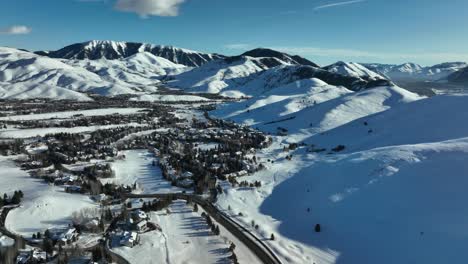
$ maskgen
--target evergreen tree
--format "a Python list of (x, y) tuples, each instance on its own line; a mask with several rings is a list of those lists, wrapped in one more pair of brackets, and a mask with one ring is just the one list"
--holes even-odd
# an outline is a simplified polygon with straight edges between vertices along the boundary
[(270, 239), (271, 240), (275, 240), (275, 237), (273, 233), (272, 232)]
[(316, 224), (315, 227), (315, 232), (321, 232), (321, 228), (320, 224)]
[(47, 254), (51, 255), (53, 252), (53, 245), (51, 240), (46, 238), (44, 238), (43, 243), (44, 250)]

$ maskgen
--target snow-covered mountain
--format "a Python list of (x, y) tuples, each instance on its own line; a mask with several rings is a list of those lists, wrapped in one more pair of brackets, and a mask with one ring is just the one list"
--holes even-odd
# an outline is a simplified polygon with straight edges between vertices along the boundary
[(95, 93), (108, 96), (123, 94), (136, 94), (144, 92), (153, 92), (157, 90), (156, 86), (160, 83), (159, 79), (169, 74), (176, 74), (191, 69), (183, 65), (175, 64), (163, 58), (155, 56), (150, 53), (142, 52), (126, 58), (113, 60), (102, 59), (98, 60), (77, 60), (55, 59), (20, 50), (9, 48), (0, 48), (0, 98), (19, 98), (23, 99), (35, 97), (57, 99), (90, 100), (86, 93)]
[(97, 75), (79, 67), (75, 67), (54, 59), (40, 56), (31, 53), (8, 48), (0, 48), (0, 79), (1, 85), (0, 98), (20, 98), (43, 97), (61, 99), (68, 99), (85, 100), (90, 98), (80, 92), (98, 92), (102, 94), (111, 94), (126, 93), (132, 91), (128, 87), (116, 86), (104, 81)]
[(244, 96), (252, 96), (260, 94), (267, 90), (301, 80), (315, 78), (335, 86), (342, 86), (354, 91), (381, 86), (391, 85), (391, 82), (385, 79), (373, 78), (366, 76), (357, 77), (348, 75), (344, 75), (316, 67), (297, 64), (283, 61), (275, 57), (261, 57), (257, 58), (245, 56), (237, 56), (211, 62), (202, 66), (176, 76), (168, 84), (172, 86), (185, 89), (192, 92), (220, 93), (227, 96), (239, 97)]
[(225, 57), (217, 54), (209, 54), (168, 46), (157, 45), (142, 43), (107, 41), (95, 41), (73, 44), (65, 47), (56, 51), (38, 51), (37, 54), (54, 58), (73, 59), (81, 60), (86, 59), (92, 60), (105, 59), (112, 60), (126, 58), (142, 52), (147, 52), (159, 57), (164, 58), (174, 63), (192, 67), (198, 67), (210, 61)]
[(448, 81), (451, 83), (459, 84), (468, 85), (468, 67), (464, 67), (466, 68), (461, 69), (458, 71), (453, 73), (447, 77), (447, 81)]
[(354, 63), (352, 62), (348, 63), (340, 61), (340, 62), (335, 63), (328, 66), (322, 68), (324, 69), (331, 72), (347, 76), (349, 76), (357, 78), (365, 78), (371, 80), (387, 79), (381, 75), (377, 73), (372, 71), (364, 66), (358, 63)]
[(448, 62), (426, 67), (423, 67), (420, 65), (412, 63), (407, 63), (399, 65), (389, 64), (361, 64), (373, 71), (389, 78), (395, 81), (404, 80), (427, 81), (436, 81), (444, 79), (451, 74), (463, 68), (468, 66), (468, 64), (464, 62)]
[(307, 66), (320, 67), (319, 65), (306, 59), (296, 55), (289, 55), (289, 54), (270, 49), (262, 48), (258, 48), (246, 52), (242, 54), (241, 55), (241, 56), (245, 56), (257, 58), (275, 58), (280, 60), (288, 64), (305, 65)]
[(63, 62), (74, 66), (83, 68), (98, 75), (105, 80), (114, 83), (123, 85), (132, 84), (138, 87), (145, 86), (154, 86), (162, 78), (167, 75), (177, 74), (192, 69), (189, 67), (174, 63), (164, 58), (156, 56), (147, 52), (141, 52), (126, 58), (111, 60), (106, 59), (92, 60), (62, 60)]
[(312, 79), (290, 84), (270, 91), (259, 96), (254, 97), (244, 102), (234, 103), (223, 106), (213, 112), (214, 115), (248, 125), (254, 126), (271, 133), (275, 133), (278, 127), (286, 128), (290, 133), (299, 133), (301, 136), (292, 136), (296, 141), (303, 140), (308, 136), (324, 132), (359, 118), (387, 110), (395, 106), (419, 100), (424, 98), (396, 86), (384, 86), (357, 92), (353, 92), (343, 87), (330, 85), (316, 79)]

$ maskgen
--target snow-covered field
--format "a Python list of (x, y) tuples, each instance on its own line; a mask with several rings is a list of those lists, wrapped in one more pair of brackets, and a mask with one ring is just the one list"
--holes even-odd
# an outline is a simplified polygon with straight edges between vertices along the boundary
[(0, 156), (0, 193), (3, 198), (3, 194), (6, 193), (10, 195), (16, 190), (21, 190), (25, 193), (33, 192), (38, 185), (26, 172), (20, 169), (16, 165), (14, 161), (16, 159), (22, 158), (22, 156), (11, 156), (7, 157), (3, 156)]
[[(140, 244), (132, 248), (122, 247), (113, 248), (113, 251), (127, 259), (130, 263), (135, 264), (172, 263), (183, 264), (194, 263), (231, 263), (228, 258), (231, 254), (228, 249), (230, 245), (231, 237), (224, 229), (221, 229), (221, 236), (215, 236), (211, 231), (206, 223), (205, 219), (201, 217), (201, 211), (197, 212), (193, 212), (193, 206), (186, 206), (186, 201), (178, 200), (169, 206), (170, 214), (165, 211), (154, 212), (150, 214), (151, 222), (157, 223), (162, 228), (162, 232), (154, 231), (140, 235), (141, 240)], [(237, 249), (236, 252), (240, 263), (249, 263), (253, 264), (260, 263), (256, 257), (239, 242), (234, 241)]]
[[(157, 158), (147, 150), (130, 150), (121, 152), (127, 157), (122, 160), (118, 160), (111, 164), (112, 168), (115, 172), (115, 178), (106, 179), (102, 179), (103, 182), (113, 182), (117, 184), (132, 185), (137, 182), (138, 192), (145, 193), (171, 193), (182, 192), (184, 189), (170, 185), (172, 184), (163, 178), (161, 170), (157, 164)], [(156, 166), (153, 166), (153, 161), (156, 162)]]
[(78, 211), (83, 208), (93, 207), (97, 206), (87, 196), (81, 195), (73, 195), (64, 192), (63, 188), (47, 185), (42, 181), (31, 178), (26, 172), (19, 169), (10, 158), (0, 157), (0, 177), (1, 181), (0, 188), (0, 193), (8, 193), (10, 196), (14, 190), (22, 190), (24, 194), (24, 200), (21, 206), (11, 211), (8, 215), (5, 225), (11, 231), (27, 237), (31, 236), (35, 232), (44, 232), (47, 228), (61, 226), (68, 226), (71, 222), (71, 216), (73, 212)]

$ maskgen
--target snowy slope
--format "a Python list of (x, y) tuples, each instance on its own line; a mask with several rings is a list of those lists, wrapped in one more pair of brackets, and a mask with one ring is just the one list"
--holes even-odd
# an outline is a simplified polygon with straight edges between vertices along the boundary
[(183, 65), (176, 64), (170, 61), (147, 52), (141, 52), (126, 58), (111, 60), (102, 59), (98, 60), (77, 60), (53, 59), (27, 52), (9, 48), (0, 48), (0, 98), (14, 98), (18, 99), (39, 98), (84, 100), (92, 100), (84, 93), (95, 93), (108, 96), (123, 94), (137, 94), (147, 92), (156, 92), (161, 78), (167, 75), (177, 74), (191, 69)]
[(323, 132), (342, 125), (359, 118), (389, 109), (395, 106), (421, 99), (422, 98), (417, 95), (395, 86), (390, 87), (381, 87), (367, 90), (355, 93), (348, 94), (312, 107), (307, 108), (294, 114), (284, 117), (285, 119), (294, 117), (293, 119), (278, 123), (268, 125), (264, 128), (273, 131), (279, 126), (284, 127), (293, 132), (297, 132), (301, 130), (309, 130), (308, 132), (316, 133)]
[(448, 76), (447, 79), (449, 82), (454, 83), (467, 85), (468, 83), (468, 66), (455, 72)]
[(92, 60), (107, 59), (112, 60), (117, 59), (121, 59), (132, 56), (142, 52), (147, 52), (159, 57), (162, 57), (174, 63), (193, 67), (197, 67), (210, 61), (217, 59), (223, 58), (224, 56), (216, 54), (209, 54), (168, 46), (155, 45), (142, 43), (107, 41), (101, 41), (95, 40), (82, 43), (73, 44), (56, 51), (42, 52), (37, 52), (38, 54), (54, 58), (71, 59), (75, 59), (79, 60), (88, 59)]
[(82, 92), (99, 93), (105, 95), (111, 95), (135, 92), (129, 87), (117, 85), (104, 81), (97, 75), (84, 69), (66, 64), (58, 60), (40, 56), (31, 53), (9, 48), (0, 48), (0, 81), (2, 84), (0, 92), (2, 98), (20, 98), (31, 97), (60, 98), (79, 99), (84, 100), (89, 98), (76, 92)]
[[(468, 134), (468, 127), (462, 125), (465, 119), (468, 115), (468, 110), (466, 107), (468, 96), (442, 96), (442, 95), (408, 104), (396, 105), (387, 111), (382, 112), (374, 115), (364, 117), (347, 124), (328, 131), (323, 135), (317, 135), (309, 139), (312, 142), (317, 142), (318, 145), (329, 148), (334, 147), (339, 144), (343, 144), (348, 148), (344, 151), (359, 151), (367, 149), (398, 145), (426, 143), (438, 142), (466, 137)], [(448, 109), (457, 109), (457, 112), (447, 118)], [(346, 133), (346, 138), (341, 137)]]
[(225, 119), (229, 119), (241, 123), (249, 125), (256, 125), (278, 120), (285, 116), (299, 111), (306, 108), (353, 92), (343, 87), (338, 87), (329, 85), (322, 81), (317, 79), (306, 79), (298, 81), (276, 88), (271, 89), (260, 95), (251, 98), (245, 101), (232, 103), (220, 106), (219, 109), (210, 113), (215, 116)]
[(168, 83), (169, 85), (185, 89), (192, 92), (220, 93), (224, 95), (233, 97), (252, 96), (258, 95), (268, 90), (301, 80), (315, 78), (335, 86), (343, 86), (351, 90), (361, 90), (379, 86), (390, 85), (390, 81), (365, 77), (356, 77), (343, 75), (314, 67), (294, 64), (292, 65), (275, 58), (269, 58), (267, 62), (265, 58), (239, 57), (234, 57), (223, 60), (215, 61), (173, 77), (174, 80)]
[[(339, 144), (347, 145), (344, 152), (333, 155), (307, 153), (303, 147), (293, 152), (283, 152), (281, 142), (287, 138), (275, 138), (271, 148), (255, 154), (263, 160), (274, 159), (274, 163), (267, 164), (268, 169), (249, 176), (248, 181), (262, 180), (263, 187), (257, 190), (236, 188), (224, 184), (225, 192), (219, 197), (218, 205), (224, 209), (231, 208), (232, 215), (242, 212), (244, 216), (237, 219), (248, 227), (253, 219), (260, 227), (258, 235), (267, 239), (272, 232), (278, 239), (268, 242), (286, 263), (463, 263), (468, 257), (468, 253), (462, 249), (468, 240), (466, 229), (468, 212), (464, 205), (468, 197), (464, 188), (468, 181), (467, 167), (468, 151), (468, 131), (463, 123), (468, 117), (468, 111), (463, 110), (468, 102), (468, 96), (439, 96), (410, 102), (413, 97), (407, 94), (397, 100), (395, 88), (392, 96), (383, 101), (393, 107), (351, 122), (343, 122), (347, 117), (328, 111), (342, 125), (314, 125), (325, 128), (335, 128), (316, 135), (305, 141), (320, 147), (332, 148)], [(380, 96), (392, 92), (384, 88), (355, 93), (349, 109), (357, 108), (360, 96), (364, 105), (371, 101), (368, 92), (380, 90)], [(314, 232), (314, 224), (320, 224), (322, 231), (318, 233)], [(297, 128), (304, 127), (304, 122), (297, 122)], [(289, 154), (293, 155), (292, 161), (284, 158)], [(368, 134), (369, 128), (375, 132)], [(373, 109), (372, 104), (365, 108)], [(403, 100), (408, 102), (396, 103)]]
[(126, 58), (111, 60), (104, 59), (94, 60), (64, 60), (62, 62), (83, 68), (98, 75), (104, 80), (117, 85), (139, 87), (139, 90), (148, 91), (156, 91), (156, 89), (152, 90), (148, 86), (155, 86), (161, 82), (158, 80), (169, 74), (177, 74), (191, 69), (182, 65), (176, 64), (166, 59), (159, 57), (147, 52), (141, 52)]
[(254, 74), (262, 71), (268, 68), (267, 66), (262, 64), (259, 59), (244, 57), (239, 57), (238, 59), (234, 60), (229, 59), (213, 61), (202, 66), (176, 76), (175, 75), (175, 80), (169, 83), (172, 86), (187, 89), (190, 91), (197, 92), (218, 93), (229, 87), (236, 87), (248, 81), (250, 76)]
[(285, 87), (275, 89), (259, 97), (255, 97), (244, 102), (234, 103), (221, 106), (211, 114), (223, 118), (227, 118), (237, 122), (249, 125), (253, 125), (257, 128), (272, 133), (276, 133), (278, 127), (286, 128), (291, 135), (287, 138), (292, 142), (304, 139), (311, 135), (324, 132), (362, 117), (381, 112), (395, 106), (423, 98), (396, 86), (379, 87), (358, 92), (353, 92), (342, 87), (337, 87), (324, 84), (319, 85), (315, 82), (307, 82), (301, 81), (301, 85), (294, 89), (294, 83)]
[(343, 75), (348, 76), (359, 78), (381, 79), (385, 79), (384, 77), (370, 70), (364, 66), (358, 63), (352, 63), (354, 62), (347, 63), (341, 61), (325, 67), (322, 68), (331, 72)]

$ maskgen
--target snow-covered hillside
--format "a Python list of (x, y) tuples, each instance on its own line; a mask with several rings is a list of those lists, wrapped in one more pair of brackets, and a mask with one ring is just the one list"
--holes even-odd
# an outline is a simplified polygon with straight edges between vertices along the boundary
[(158, 80), (169, 74), (177, 74), (189, 70), (190, 68), (183, 65), (176, 64), (166, 59), (159, 57), (147, 52), (142, 52), (126, 58), (113, 60), (102, 59), (96, 60), (63, 60), (63, 62), (79, 67), (83, 68), (98, 75), (103, 79), (117, 85), (127, 86), (132, 85), (140, 88), (140, 90), (148, 91), (153, 90), (149, 88), (152, 85), (155, 92), (154, 85), (161, 82)]
[(209, 54), (168, 46), (155, 45), (143, 43), (104, 41), (93, 40), (88, 42), (73, 44), (56, 51), (41, 51), (36, 53), (38, 54), (54, 58), (71, 59), (76, 59), (80, 60), (87, 59), (93, 60), (106, 59), (112, 60), (130, 57), (142, 52), (147, 52), (159, 57), (164, 58), (174, 63), (193, 67), (197, 67), (210, 61), (217, 59), (223, 58), (224, 56), (216, 54)]
[(85, 100), (91, 100), (85, 93), (94, 93), (109, 96), (124, 94), (134, 94), (157, 91), (157, 85), (161, 83), (159, 79), (169, 74), (176, 74), (191, 69), (182, 65), (175, 64), (163, 58), (144, 52), (119, 60), (79, 60), (54, 59), (15, 49), (7, 48), (0, 48), (0, 98), (13, 98), (18, 99), (39, 98)]
[[(468, 152), (468, 131), (462, 122), (468, 118), (468, 111), (463, 110), (468, 102), (468, 96), (439, 96), (423, 99), (394, 87), (376, 89), (345, 95), (341, 99), (345, 111), (338, 111), (332, 108), (321, 113), (320, 105), (336, 105), (340, 99), (331, 100), (311, 108), (304, 116), (310, 119), (297, 119), (297, 123), (284, 124), (287, 128), (296, 127), (288, 136), (276, 138), (270, 149), (257, 153), (257, 158), (273, 160), (266, 171), (257, 172), (248, 181), (261, 180), (264, 184), (261, 190), (234, 188), (224, 184), (225, 192), (219, 197), (218, 206), (230, 209), (232, 215), (242, 212), (243, 216), (237, 218), (248, 227), (253, 219), (261, 227), (255, 232), (266, 239), (273, 232), (277, 238), (267, 243), (288, 263), (463, 263), (468, 256), (462, 248), (468, 239), (465, 229), (468, 212), (464, 205), (467, 195), (462, 186), (468, 182), (467, 166)], [(317, 131), (326, 130), (309, 138), (295, 137), (316, 114), (328, 117), (331, 122), (315, 122), (312, 126)], [(304, 138), (307, 146), (288, 152), (283, 151), (284, 143), (294, 139), (300, 142)], [(346, 147), (342, 153), (326, 154), (340, 143)], [(328, 148), (326, 152), (314, 153), (306, 149)], [(314, 232), (315, 224), (321, 224), (321, 233)], [(356, 113), (353, 118), (349, 118), (353, 109)], [(371, 109), (366, 113), (360, 113), (365, 109)]]
[(447, 81), (458, 84), (468, 85), (468, 66), (464, 68), (459, 70), (459, 71), (453, 73), (447, 77)]
[(322, 81), (317, 79), (304, 79), (276, 88), (269, 90), (262, 94), (251, 98), (245, 101), (238, 102), (220, 106), (218, 110), (211, 112), (211, 114), (221, 118), (230, 120), (249, 125), (262, 125), (268, 122), (280, 120), (290, 114), (295, 113), (304, 109), (353, 92), (343, 87), (338, 87), (329, 85)]
[(367, 78), (375, 80), (380, 79), (385, 79), (384, 77), (370, 70), (364, 66), (358, 63), (354, 63), (352, 62), (348, 63), (340, 61), (331, 65), (324, 67), (324, 69), (329, 71), (335, 73), (343, 75), (348, 76), (359, 78)]
[(358, 77), (340, 74), (315, 67), (293, 64), (292, 65), (275, 58), (261, 58), (245, 57), (239, 56), (208, 63), (200, 67), (173, 77), (174, 81), (167, 83), (172, 86), (185, 89), (192, 92), (220, 93), (223, 95), (234, 97), (249, 96), (253, 96), (261, 94), (268, 90), (298, 81), (313, 78), (318, 79), (332, 85), (345, 87), (352, 90), (359, 90), (392, 84), (387, 80), (362, 76)]
[(421, 97), (396, 86), (385, 86), (362, 91), (356, 93), (341, 87), (332, 86), (312, 80), (299, 82), (295, 88), (296, 83), (273, 90), (259, 97), (253, 98), (244, 102), (235, 103), (219, 107), (213, 114), (219, 117), (254, 126), (260, 129), (274, 134), (278, 127), (284, 128), (293, 134), (288, 138), (292, 142), (303, 139), (313, 134), (321, 133), (359, 118), (383, 111), (397, 105), (415, 101), (421, 99)]

